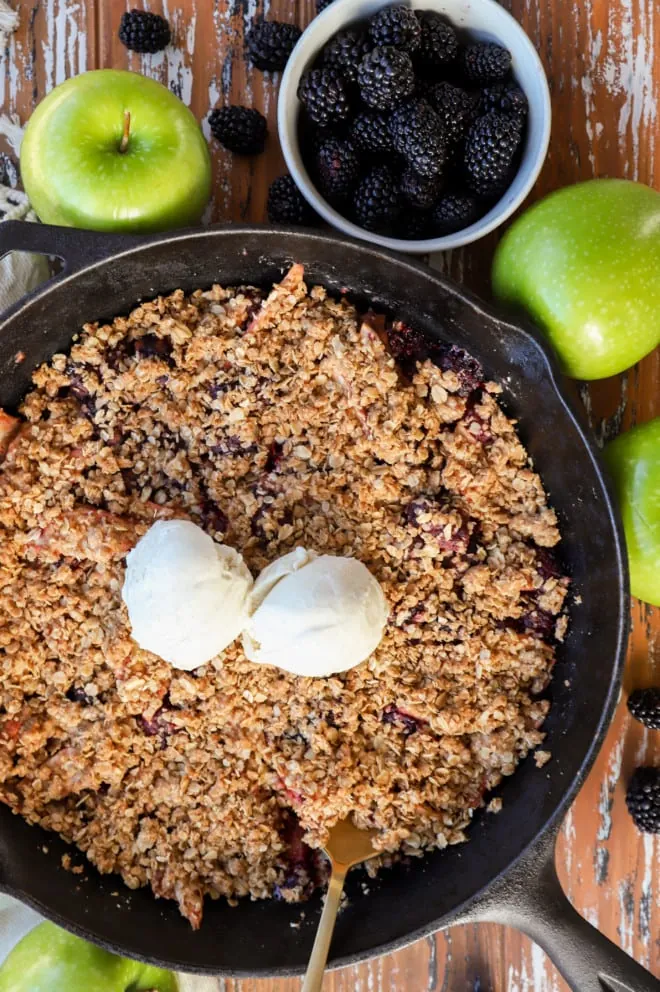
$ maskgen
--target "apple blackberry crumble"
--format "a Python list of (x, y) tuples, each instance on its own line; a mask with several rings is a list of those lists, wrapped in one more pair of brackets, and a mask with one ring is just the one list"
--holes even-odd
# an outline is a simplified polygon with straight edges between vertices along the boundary
[[(106, 325), (88, 324), (70, 349), (37, 370), (18, 419), (4, 414), (0, 426), (3, 463), (0, 472), (0, 659), (0, 797), (14, 812), (75, 844), (101, 872), (118, 872), (132, 889), (149, 884), (159, 897), (175, 899), (193, 927), (200, 925), (204, 897), (302, 899), (318, 884), (323, 870), (318, 852), (332, 823), (352, 811), (357, 824), (377, 828), (382, 861), (463, 841), (474, 810), (541, 740), (556, 641), (564, 635), (567, 585), (552, 550), (559, 540), (556, 518), (511, 421), (498, 405), (499, 385), (485, 380), (480, 364), (456, 346), (431, 344), (409, 328), (307, 287), (296, 264), (268, 296), (252, 286), (163, 296)], [(341, 675), (313, 680), (247, 661), (239, 641), (195, 672), (181, 672), (134, 643), (121, 595), (126, 555), (157, 517), (190, 518), (217, 540), (239, 549), (253, 573), (299, 545), (325, 554), (353, 556), (366, 564), (385, 592), (390, 614), (382, 642), (368, 661)]]

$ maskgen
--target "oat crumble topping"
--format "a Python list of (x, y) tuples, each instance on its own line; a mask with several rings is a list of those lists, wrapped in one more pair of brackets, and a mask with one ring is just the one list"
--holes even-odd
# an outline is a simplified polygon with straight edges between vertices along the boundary
[[(430, 345), (404, 325), (366, 314), (306, 283), (296, 264), (266, 298), (256, 287), (221, 288), (157, 298), (107, 325), (88, 324), (70, 351), (37, 370), (20, 419), (0, 416), (0, 594), (2, 683), (0, 693), (0, 798), (25, 819), (56, 832), (77, 846), (101, 872), (118, 872), (131, 889), (149, 884), (157, 896), (175, 899), (193, 926), (200, 925), (204, 896), (304, 899), (324, 870), (316, 851), (334, 820), (352, 812), (358, 824), (378, 828), (383, 865), (398, 851), (408, 855), (462, 841), (474, 810), (543, 736), (540, 729), (550, 704), (539, 697), (550, 679), (568, 584), (551, 550), (559, 540), (556, 519), (522, 445), (477, 362), (455, 347)], [(242, 552), (253, 573), (296, 546), (362, 559), (381, 583), (392, 612), (383, 640), (369, 661), (340, 676), (309, 680), (246, 662), (239, 641), (195, 673), (177, 671), (133, 643), (121, 591), (126, 553), (156, 518), (186, 516)]]

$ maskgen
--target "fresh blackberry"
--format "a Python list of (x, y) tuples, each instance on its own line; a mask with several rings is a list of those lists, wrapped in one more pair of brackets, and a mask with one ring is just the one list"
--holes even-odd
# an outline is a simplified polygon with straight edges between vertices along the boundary
[(414, 56), (415, 67), (421, 72), (427, 74), (437, 74), (453, 64), (457, 58), (459, 45), (455, 30), (442, 16), (433, 11), (418, 11), (417, 15), (421, 28), (421, 39), (420, 44)]
[(209, 116), (209, 123), (212, 134), (224, 147), (235, 153), (248, 155), (261, 153), (264, 149), (267, 132), (267, 123), (265, 118), (258, 110), (237, 106), (214, 109)]
[(316, 153), (319, 146), (329, 137), (334, 136), (338, 137), (345, 134), (347, 121), (341, 121), (335, 122), (326, 126), (321, 126), (310, 118), (302, 107), (299, 117), (299, 138), (301, 145)]
[(478, 119), (468, 134), (465, 147), (464, 162), (468, 185), (478, 196), (487, 197), (501, 194), (510, 184), (513, 177), (515, 158), (523, 135), (523, 122), (517, 116), (492, 112)]
[(376, 48), (364, 57), (358, 68), (358, 82), (362, 99), (368, 105), (376, 109), (387, 110), (395, 108), (411, 95), (415, 87), (415, 78), (412, 61), (407, 53), (390, 46)]
[(400, 195), (393, 172), (387, 165), (376, 165), (358, 184), (353, 201), (356, 221), (362, 227), (367, 230), (380, 232), (389, 230), (401, 210), (401, 202)]
[(160, 15), (151, 12), (134, 9), (122, 14), (118, 35), (119, 39), (129, 50), (140, 53), (155, 53), (164, 49), (170, 42), (171, 34), (168, 22)]
[(412, 206), (422, 210), (430, 208), (438, 200), (442, 187), (442, 178), (438, 176), (428, 178), (421, 176), (409, 167), (401, 175), (400, 186), (401, 192), (405, 200)]
[(430, 105), (425, 100), (419, 100), (414, 103), (404, 105), (392, 113), (389, 124), (395, 150), (405, 157), (410, 166), (421, 176), (431, 178), (441, 174), (446, 158), (446, 149), (441, 121)]
[(334, 0), (316, 0), (316, 9), (317, 15), (327, 8)]
[(628, 708), (632, 716), (650, 729), (656, 730), (660, 730), (660, 688), (647, 688), (635, 690), (630, 696), (628, 700)]
[(466, 228), (476, 221), (480, 214), (477, 202), (472, 196), (450, 193), (440, 199), (432, 210), (430, 227), (434, 236), (439, 237), (445, 236)]
[(511, 113), (522, 118), (526, 117), (528, 113), (528, 101), (522, 89), (516, 84), (512, 82), (499, 83), (484, 89), (479, 96), (478, 109), (479, 116), (492, 111), (503, 113)]
[(286, 174), (274, 180), (269, 189), (267, 201), (267, 213), (270, 223), (304, 225), (313, 223), (316, 215), (300, 192), (291, 176)]
[(405, 209), (396, 220), (394, 226), (394, 232), (397, 237), (406, 240), (424, 240), (429, 236), (430, 224), (430, 214), (426, 211), (414, 209)]
[(255, 68), (264, 71), (276, 71), (284, 69), (291, 53), (302, 33), (299, 27), (293, 24), (274, 21), (269, 21), (252, 25), (246, 36), (246, 50), (248, 59)]
[(458, 143), (465, 135), (475, 116), (475, 107), (474, 98), (464, 90), (447, 82), (442, 82), (432, 85), (428, 90), (427, 99), (439, 117), (442, 124), (446, 141), (449, 145)]
[(316, 160), (316, 167), (321, 191), (329, 200), (334, 201), (346, 199), (354, 188), (359, 176), (360, 169), (358, 156), (350, 143), (333, 138), (329, 138), (319, 148)]
[(348, 85), (343, 75), (331, 68), (311, 69), (303, 75), (298, 86), (298, 96), (312, 121), (322, 127), (326, 127), (330, 125), (347, 119), (350, 112)]
[(642, 831), (652, 833), (660, 833), (660, 767), (647, 767), (639, 767), (634, 773), (628, 785), (626, 796), (626, 805), (631, 816), (638, 828)]
[(341, 73), (347, 81), (353, 84), (357, 83), (357, 75), (358, 67), (362, 59), (373, 47), (364, 31), (357, 29), (350, 28), (334, 35), (323, 49), (322, 57), (324, 66), (335, 69)]
[(495, 43), (479, 42), (468, 46), (463, 50), (461, 58), (461, 68), (466, 79), (472, 84), (486, 86), (503, 81), (508, 77), (511, 68), (512, 60), (510, 52), (505, 48)]
[(411, 8), (403, 5), (396, 5), (383, 8), (370, 19), (369, 26), (369, 33), (374, 44), (379, 47), (390, 46), (412, 53), (421, 45), (422, 30), (420, 22)]
[(392, 137), (390, 133), (388, 118), (385, 114), (373, 111), (365, 111), (357, 115), (351, 123), (350, 132), (350, 138), (355, 148), (359, 151), (372, 154), (393, 151)]

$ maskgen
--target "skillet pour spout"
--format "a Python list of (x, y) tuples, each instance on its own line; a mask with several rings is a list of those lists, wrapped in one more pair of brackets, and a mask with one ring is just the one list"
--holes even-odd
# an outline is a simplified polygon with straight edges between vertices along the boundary
[[(528, 758), (502, 786), (503, 811), (497, 816), (475, 814), (467, 846), (436, 851), (410, 865), (384, 871), (367, 896), (362, 894), (358, 871), (348, 881), (349, 905), (339, 917), (329, 966), (342, 966), (394, 949), (459, 921), (496, 920), (522, 929), (546, 949), (573, 988), (582, 992), (656, 992), (658, 981), (576, 914), (561, 890), (554, 867), (554, 841), (563, 816), (589, 770), (609, 724), (618, 695), (628, 633), (629, 593), (621, 525), (592, 439), (567, 397), (552, 359), (534, 328), (508, 323), (487, 306), (421, 264), (344, 238), (312, 231), (244, 226), (222, 226), (139, 239), (8, 221), (0, 226), (0, 256), (13, 249), (60, 255), (65, 269), (53, 280), (19, 303), (0, 320), (0, 406), (16, 409), (29, 386), (33, 368), (67, 348), (84, 321), (106, 320), (131, 310), (137, 302), (180, 287), (187, 291), (214, 283), (271, 285), (294, 260), (303, 264), (308, 282), (322, 284), (333, 294), (345, 292), (359, 306), (384, 312), (431, 337), (466, 348), (503, 387), (502, 404), (519, 422), (519, 431), (561, 522), (561, 567), (570, 575), (574, 597), (566, 643), (560, 646), (551, 689), (552, 707), (544, 728), (552, 760), (542, 771)], [(312, 946), (320, 895), (306, 909), (312, 925), (297, 927), (301, 907), (275, 902), (243, 902), (234, 909), (219, 900), (207, 905), (203, 927), (194, 933), (173, 904), (158, 901), (145, 889), (130, 891), (115, 877), (99, 875), (90, 865), (85, 886), (59, 866), (67, 845), (0, 807), (0, 887), (69, 929), (112, 950), (182, 971), (231, 976), (282, 976), (302, 973)]]

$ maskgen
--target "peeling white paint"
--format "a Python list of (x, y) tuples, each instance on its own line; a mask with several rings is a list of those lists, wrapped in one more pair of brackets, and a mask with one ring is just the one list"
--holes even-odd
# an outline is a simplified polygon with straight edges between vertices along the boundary
[(654, 907), (654, 880), (657, 881), (660, 868), (660, 844), (657, 836), (645, 832), (642, 841), (642, 850), (643, 866), (637, 910), (638, 918), (637, 935), (642, 947), (642, 962), (649, 968), (653, 939), (653, 923), (652, 919), (654, 910), (660, 910), (660, 889), (656, 894)]
[[(643, 130), (653, 128), (657, 119), (657, 99), (654, 75), (655, 0), (621, 0), (610, 4), (606, 45), (601, 29), (593, 34), (594, 11), (591, 0), (573, 7), (577, 33), (586, 32), (584, 56), (584, 72), (580, 78), (572, 77), (572, 87), (582, 89), (585, 107), (585, 129), (589, 144), (589, 156), (592, 172), (596, 171), (597, 140), (603, 136), (607, 139), (617, 116), (616, 134), (621, 160), (621, 173), (633, 179), (640, 178), (641, 137)], [(650, 141), (645, 149), (648, 157), (644, 165), (644, 172), (653, 175), (655, 141)], [(608, 98), (607, 103), (597, 97), (597, 86), (604, 88)], [(608, 124), (594, 118), (596, 111)]]
[[(640, 170), (640, 136), (641, 128), (653, 127), (657, 119), (657, 100), (655, 92), (653, 73), (654, 61), (654, 16), (655, 0), (646, 0), (633, 6), (633, 0), (619, 0), (620, 18), (618, 33), (616, 29), (614, 4), (610, 8), (610, 30), (617, 41), (617, 52), (610, 56), (614, 61), (612, 93), (624, 93), (625, 99), (620, 111), (618, 125), (619, 147), (624, 158), (629, 141), (632, 147), (632, 160), (626, 160), (625, 167), (626, 175), (633, 179), (638, 179)], [(652, 174), (654, 161), (654, 141), (648, 144), (648, 168)], [(637, 35), (635, 35), (633, 26), (636, 21)]]
[(85, 32), (80, 30), (79, 25), (84, 19), (80, 3), (69, 0), (46, 0), (45, 7), (46, 39), (42, 44), (42, 55), (47, 91), (57, 85), (87, 69), (87, 38)]
[(614, 794), (617, 784), (620, 781), (624, 747), (624, 740), (620, 739), (613, 748), (608, 761), (605, 777), (601, 783), (599, 800), (598, 805), (599, 821), (597, 833), (597, 839), (603, 841), (609, 839), (612, 828), (612, 809)]
[(195, 32), (197, 17), (197, 13), (194, 7), (186, 25), (183, 20), (180, 9), (176, 7), (170, 12), (168, 2), (164, 0), (163, 9), (164, 16), (170, 21), (177, 44), (168, 46), (165, 52), (167, 60), (167, 83), (169, 87), (189, 107), (192, 100), (193, 80), (193, 63)]
[(617, 930), (621, 945), (628, 954), (632, 955), (634, 946), (634, 912), (630, 912), (629, 909), (633, 897), (632, 892), (632, 885), (629, 879), (626, 878), (619, 882), (617, 887), (618, 895), (619, 917), (619, 924)]
[(572, 898), (574, 887), (574, 870), (573, 855), (576, 838), (573, 807), (571, 807), (568, 812), (565, 818), (562, 830), (565, 840), (564, 851), (566, 876), (567, 880), (567, 895)]
[(559, 992), (558, 976), (554, 968), (548, 967), (548, 959), (542, 948), (536, 944), (532, 943), (529, 953), (525, 952), (520, 969), (510, 965), (508, 969), (506, 988), (507, 992)]

